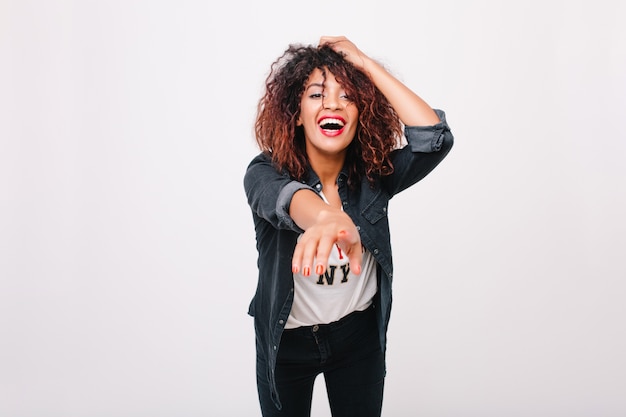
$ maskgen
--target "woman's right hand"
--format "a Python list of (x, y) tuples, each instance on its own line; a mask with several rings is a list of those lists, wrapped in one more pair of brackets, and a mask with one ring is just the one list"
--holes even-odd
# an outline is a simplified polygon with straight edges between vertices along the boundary
[(340, 209), (330, 207), (313, 192), (309, 191), (300, 191), (295, 194), (290, 207), (290, 214), (293, 219), (304, 231), (295, 248), (292, 260), (292, 273), (302, 273), (305, 277), (313, 274), (322, 275), (326, 270), (329, 257), (335, 243), (348, 258), (351, 272), (357, 275), (361, 273), (362, 255), (362, 246), (360, 236), (356, 226), (348, 215)]

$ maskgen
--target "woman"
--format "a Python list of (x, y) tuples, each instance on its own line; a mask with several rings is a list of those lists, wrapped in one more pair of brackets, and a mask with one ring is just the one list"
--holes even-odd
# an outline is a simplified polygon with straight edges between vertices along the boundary
[[(254, 317), (257, 355), (257, 388), (263, 416), (309, 416), (315, 377), (324, 374), (332, 416), (380, 416), (384, 386), (386, 334), (391, 306), (392, 259), (387, 209), (389, 198), (425, 177), (449, 153), (453, 138), (442, 111), (434, 110), (418, 96), (344, 37), (322, 37), (318, 46), (291, 45), (273, 65), (266, 81), (266, 92), (259, 102), (255, 130), (261, 152), (248, 166), (244, 179), (244, 185), (254, 222), (257, 242), (259, 275), (256, 293), (250, 305), (249, 314)], [(406, 219), (407, 227), (415, 227), (413, 219)]]

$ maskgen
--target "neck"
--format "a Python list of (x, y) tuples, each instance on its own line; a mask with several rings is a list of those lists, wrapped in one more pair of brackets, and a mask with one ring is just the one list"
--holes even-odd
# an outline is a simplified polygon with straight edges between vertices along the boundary
[(327, 158), (319, 159), (321, 158), (310, 159), (310, 163), (312, 168), (318, 176), (322, 184), (326, 187), (337, 184), (335, 183), (344, 164), (345, 156), (334, 158)]

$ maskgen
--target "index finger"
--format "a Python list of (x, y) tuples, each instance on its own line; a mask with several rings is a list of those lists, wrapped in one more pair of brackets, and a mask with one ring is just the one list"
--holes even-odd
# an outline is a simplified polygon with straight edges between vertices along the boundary
[(341, 231), (338, 237), (337, 244), (344, 252), (349, 259), (350, 271), (356, 275), (361, 273), (363, 253), (362, 245), (360, 240), (360, 236), (354, 236), (346, 231)]

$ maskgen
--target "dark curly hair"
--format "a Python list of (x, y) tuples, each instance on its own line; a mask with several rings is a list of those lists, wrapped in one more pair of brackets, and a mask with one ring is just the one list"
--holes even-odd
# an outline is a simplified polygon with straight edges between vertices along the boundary
[(270, 72), (265, 82), (266, 91), (258, 103), (256, 120), (254, 125), (257, 143), (262, 151), (268, 153), (279, 170), (286, 171), (296, 180), (304, 180), (308, 166), (303, 127), (297, 125), (300, 109), (300, 104), (306, 81), (315, 69), (320, 69), (324, 75), (329, 71), (342, 86), (358, 110), (359, 118), (355, 138), (348, 147), (346, 161), (349, 171), (350, 183), (355, 185), (365, 176), (372, 183), (376, 177), (390, 174), (393, 170), (389, 153), (399, 145), (402, 134), (402, 124), (397, 114), (386, 98), (374, 84), (369, 76), (346, 60), (343, 55), (327, 45), (319, 46), (307, 46), (292, 44), (285, 51), (271, 66)]

